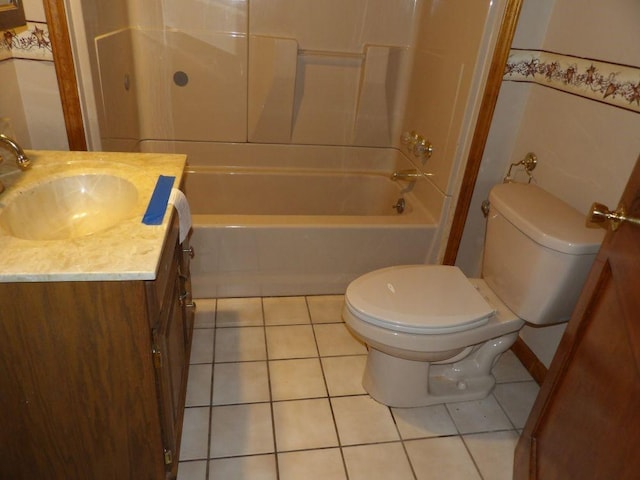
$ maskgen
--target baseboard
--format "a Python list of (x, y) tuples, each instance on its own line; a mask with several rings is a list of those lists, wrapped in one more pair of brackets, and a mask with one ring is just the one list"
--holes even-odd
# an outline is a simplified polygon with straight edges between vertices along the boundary
[(547, 368), (538, 358), (535, 354), (524, 341), (519, 336), (518, 338), (511, 348), (514, 353), (531, 375), (538, 384), (542, 384), (547, 373)]

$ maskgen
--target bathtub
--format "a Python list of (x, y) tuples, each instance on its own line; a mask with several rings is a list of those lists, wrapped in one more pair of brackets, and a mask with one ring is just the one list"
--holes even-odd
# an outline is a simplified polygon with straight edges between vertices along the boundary
[[(438, 227), (434, 216), (417, 198), (407, 184), (391, 181), (387, 172), (318, 168), (309, 169), (284, 167), (272, 168), (237, 166), (233, 167), (196, 165), (188, 167), (185, 180), (185, 189), (191, 208), (194, 227), (191, 242), (196, 254), (191, 269), (194, 296), (198, 298), (256, 296), (281, 296), (343, 293), (350, 281), (368, 271), (390, 265), (428, 262)], [(394, 207), (400, 197), (405, 199), (405, 211), (399, 214)]]

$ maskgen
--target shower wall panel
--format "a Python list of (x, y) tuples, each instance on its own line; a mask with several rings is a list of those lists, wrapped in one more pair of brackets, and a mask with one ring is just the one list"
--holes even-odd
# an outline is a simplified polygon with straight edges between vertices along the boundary
[[(320, 2), (309, 0), (252, 0), (250, 4), (249, 29), (250, 36), (248, 141), (340, 145), (391, 146), (399, 132), (409, 71), (409, 49), (413, 33), (415, 1), (390, 2), (382, 0), (354, 0), (347, 2), (336, 0)], [(271, 121), (277, 118), (277, 128)], [(265, 61), (265, 51), (270, 61)]]
[(246, 142), (246, 99), (247, 83), (246, 68), (247, 46), (246, 37), (215, 33), (206, 35), (201, 32), (197, 37), (181, 31), (135, 30), (134, 35), (134, 50), (136, 58), (136, 74), (138, 85), (141, 136), (145, 139), (219, 141)]
[[(321, 2), (310, 0), (239, 0), (167, 2), (141, 0), (128, 3), (129, 26), (95, 39), (102, 95), (100, 105), (107, 111), (101, 116), (107, 120), (101, 137), (150, 139), (373, 146), (387, 147), (397, 143), (410, 71), (409, 50), (413, 36), (416, 0), (389, 2), (385, 0), (328, 0)], [(121, 124), (116, 119), (121, 112), (127, 112), (127, 121)], [(128, 35), (131, 53), (122, 51)]]
[(141, 136), (139, 110), (135, 70), (134, 50), (131, 30), (125, 29), (97, 37), (95, 41), (96, 55), (102, 99), (102, 107), (98, 110), (102, 113), (101, 120), (101, 134), (102, 138), (138, 140)]

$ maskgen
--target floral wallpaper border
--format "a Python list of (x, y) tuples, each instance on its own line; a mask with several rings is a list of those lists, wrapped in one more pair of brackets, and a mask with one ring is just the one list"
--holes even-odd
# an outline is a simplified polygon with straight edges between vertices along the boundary
[(49, 37), (48, 27), (46, 23), (36, 22), (27, 22), (27, 29), (13, 29), (0, 32), (0, 61), (12, 58), (23, 59), (53, 61), (52, 47)]
[(513, 49), (510, 53), (505, 69), (503, 80), (535, 83), (640, 113), (640, 68), (627, 66), (549, 52), (533, 50), (517, 50)]

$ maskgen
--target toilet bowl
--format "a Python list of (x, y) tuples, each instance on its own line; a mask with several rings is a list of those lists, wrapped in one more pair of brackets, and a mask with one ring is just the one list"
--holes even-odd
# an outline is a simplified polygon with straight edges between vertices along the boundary
[(582, 215), (571, 207), (534, 185), (504, 184), (492, 188), (484, 256), (483, 279), (469, 279), (455, 266), (433, 265), (410, 265), (389, 267), (367, 273), (351, 282), (346, 291), (343, 318), (350, 331), (368, 346), (368, 355), (363, 380), (363, 387), (373, 398), (386, 405), (398, 407), (412, 407), (485, 398), (496, 384), (491, 370), (502, 353), (511, 347), (524, 323), (543, 325), (567, 321), (570, 315), (603, 237), (602, 232), (586, 229)]
[(496, 383), (490, 372), (496, 359), (516, 341), (517, 333), (524, 323), (499, 300), (482, 279), (467, 279), (456, 266), (409, 265), (385, 268), (363, 275), (350, 284), (346, 293), (343, 314), (347, 327), (368, 346), (369, 350), (363, 381), (364, 387), (373, 398), (386, 405), (398, 407), (413, 407), (453, 401), (471, 400), (485, 397)]

